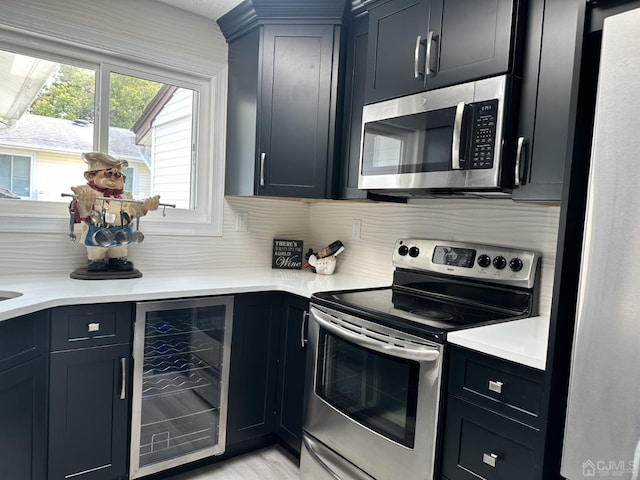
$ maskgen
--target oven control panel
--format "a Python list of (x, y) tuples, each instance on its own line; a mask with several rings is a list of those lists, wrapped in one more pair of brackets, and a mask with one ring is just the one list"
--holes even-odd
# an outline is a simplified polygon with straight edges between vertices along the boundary
[(529, 288), (533, 286), (534, 279), (540, 256), (535, 252), (506, 247), (427, 239), (397, 239), (393, 255), (393, 262), (394, 266), (401, 268), (436, 272), (443, 274), (459, 276)]

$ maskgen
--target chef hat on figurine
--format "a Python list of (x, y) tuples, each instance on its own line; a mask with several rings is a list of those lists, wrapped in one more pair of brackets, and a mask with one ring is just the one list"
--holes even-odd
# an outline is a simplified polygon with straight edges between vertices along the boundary
[(87, 153), (82, 153), (82, 159), (87, 165), (87, 171), (91, 171), (106, 170), (114, 168), (122, 171), (128, 167), (128, 162), (125, 160), (119, 160), (107, 154), (100, 152), (89, 152)]

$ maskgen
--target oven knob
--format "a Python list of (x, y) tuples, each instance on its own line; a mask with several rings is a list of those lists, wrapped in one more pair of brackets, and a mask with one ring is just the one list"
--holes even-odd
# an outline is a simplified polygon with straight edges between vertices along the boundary
[(420, 252), (419, 248), (414, 246), (409, 249), (409, 256), (413, 258), (417, 257), (418, 256)]
[(507, 264), (507, 263), (506, 259), (502, 256), (496, 256), (493, 260), (493, 265), (496, 269), (501, 270), (505, 268)]
[(517, 258), (512, 258), (509, 263), (509, 267), (512, 271), (517, 272), (523, 269), (523, 263), (521, 259)]
[(488, 255), (484, 254), (483, 254), (478, 257), (477, 262), (479, 266), (484, 268), (488, 267), (491, 263), (491, 259)]
[(409, 250), (409, 248), (405, 245), (401, 245), (398, 249), (398, 254), (401, 256), (406, 256)]

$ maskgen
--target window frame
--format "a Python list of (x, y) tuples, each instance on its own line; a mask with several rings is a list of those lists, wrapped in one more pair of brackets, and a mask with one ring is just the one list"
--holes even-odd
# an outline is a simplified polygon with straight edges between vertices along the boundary
[[(195, 176), (192, 186), (195, 191), (195, 207), (191, 209), (161, 208), (157, 211), (149, 213), (142, 221), (145, 233), (160, 235), (197, 236), (222, 236), (223, 216), (225, 140), (227, 80), (227, 65), (220, 65), (209, 74), (205, 74), (174, 67), (153, 65), (146, 61), (134, 58), (125, 58), (91, 48), (65, 44), (48, 37), (45, 42), (23, 33), (0, 30), (0, 48), (22, 54), (96, 70), (96, 121), (94, 127), (94, 144), (96, 149), (103, 151), (107, 149), (106, 136), (100, 134), (105, 120), (108, 129), (108, 108), (100, 108), (100, 104), (108, 106), (109, 90), (102, 87), (112, 72), (128, 75), (135, 75), (198, 91), (199, 103), (194, 108), (194, 117), (197, 118)], [(65, 202), (1, 199), (0, 204), (0, 232), (40, 233), (65, 232), (68, 227), (68, 210)], [(70, 193), (70, 186), (84, 183), (84, 178), (70, 179), (67, 184), (61, 186), (61, 192)]]

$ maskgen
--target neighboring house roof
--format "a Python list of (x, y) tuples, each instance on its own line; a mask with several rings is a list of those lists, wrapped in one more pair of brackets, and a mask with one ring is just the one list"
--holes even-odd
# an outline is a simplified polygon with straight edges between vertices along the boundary
[[(84, 121), (75, 121), (35, 115), (25, 113), (14, 128), (6, 132), (0, 133), (0, 146), (12, 146), (25, 148), (48, 150), (55, 150), (81, 153), (93, 150), (93, 125)], [(135, 134), (128, 129), (116, 127), (109, 127), (109, 153), (117, 158), (138, 161), (145, 161), (143, 153), (135, 143)]]

